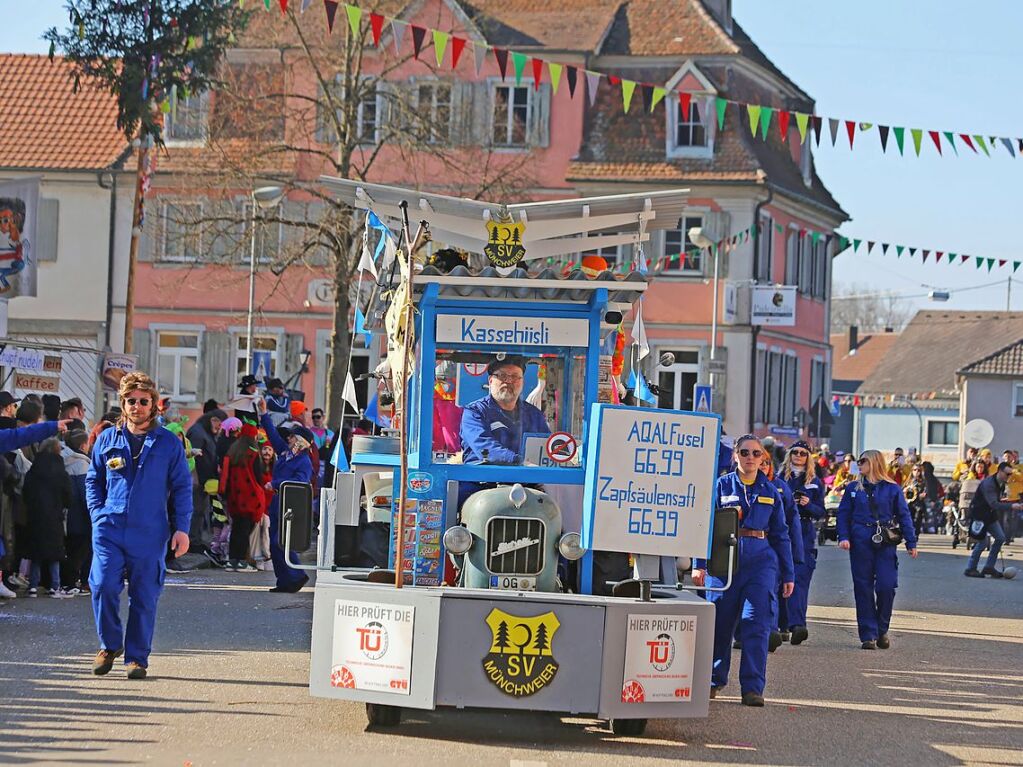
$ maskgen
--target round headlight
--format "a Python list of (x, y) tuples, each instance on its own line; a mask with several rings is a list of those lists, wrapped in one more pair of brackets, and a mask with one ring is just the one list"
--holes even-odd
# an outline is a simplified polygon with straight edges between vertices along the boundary
[(467, 528), (461, 525), (457, 525), (449, 528), (445, 531), (443, 538), (444, 545), (448, 552), (458, 555), (465, 554), (471, 548), (473, 541), (473, 535)]
[(569, 560), (578, 560), (586, 553), (586, 549), (582, 547), (580, 534), (576, 532), (570, 532), (564, 534), (560, 539), (558, 545), (559, 550), (562, 556)]

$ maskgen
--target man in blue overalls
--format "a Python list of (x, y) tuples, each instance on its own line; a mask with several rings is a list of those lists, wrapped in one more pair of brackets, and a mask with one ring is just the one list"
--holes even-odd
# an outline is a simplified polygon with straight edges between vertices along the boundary
[[(163, 586), (168, 538), (176, 557), (188, 552), (188, 532), (193, 509), (191, 477), (182, 443), (175, 434), (156, 425), (158, 395), (156, 385), (145, 373), (131, 372), (121, 379), (119, 391), (123, 416), (119, 425), (102, 432), (96, 440), (86, 481), (87, 502), (93, 525), (93, 561), (89, 579), (100, 647), (92, 671), (99, 676), (110, 672), (115, 659), (124, 652), (129, 679), (145, 679), (155, 626), (157, 603)], [(123, 630), (119, 611), (125, 573), (128, 581), (129, 609), (127, 632)], [(168, 496), (173, 498), (174, 520), (168, 521)]]
[[(763, 707), (769, 636), (776, 618), (779, 578), (782, 585), (781, 594), (785, 599), (791, 596), (794, 583), (792, 552), (781, 496), (759, 468), (766, 453), (757, 436), (745, 435), (736, 440), (734, 453), (738, 469), (719, 478), (717, 484), (717, 501), (720, 507), (740, 507), (739, 552), (741, 566), (728, 590), (707, 592), (707, 599), (716, 605), (711, 698), (727, 684), (731, 658), (731, 644), (733, 632), (738, 621), (742, 652), (739, 672), (743, 705)], [(706, 573), (706, 560), (696, 559), (693, 564), (692, 578), (695, 585), (722, 588), (725, 581)]]

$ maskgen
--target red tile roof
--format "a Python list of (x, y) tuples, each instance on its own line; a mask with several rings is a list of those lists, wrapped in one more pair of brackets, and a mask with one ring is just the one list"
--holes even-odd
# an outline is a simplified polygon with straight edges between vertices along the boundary
[(505, 46), (523, 49), (538, 47), (553, 49), (592, 52), (596, 51), (611, 25), (623, 0), (470, 0), (459, 3), (488, 43), (501, 47)]
[(628, 0), (617, 15), (614, 26), (600, 53), (606, 55), (661, 56), (718, 55), (737, 55), (741, 48), (718, 23), (699, 0), (675, 0), (669, 3), (662, 0)]
[(112, 96), (85, 83), (77, 94), (72, 93), (72, 82), (69, 78), (70, 65), (59, 57), (52, 62), (45, 55), (0, 54), (0, 168), (23, 169), (91, 170), (106, 168), (118, 162), (127, 147), (127, 141), (116, 125), (116, 101)]
[(833, 350), (833, 362), (832, 379), (837, 382), (844, 381), (862, 382), (871, 374), (900, 336), (896, 333), (883, 333), (861, 337), (854, 353), (848, 353), (849, 338), (847, 334), (832, 334), (830, 339)]

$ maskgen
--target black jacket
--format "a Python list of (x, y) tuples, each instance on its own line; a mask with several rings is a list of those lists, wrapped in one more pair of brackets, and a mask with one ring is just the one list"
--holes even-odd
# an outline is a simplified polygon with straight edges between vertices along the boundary
[(1001, 500), (1002, 487), (997, 480), (997, 475), (992, 475), (982, 480), (972, 500), (970, 508), (970, 515), (972, 519), (987, 522), (996, 521), (999, 513), (1012, 510), (1012, 503)]
[(60, 561), (65, 557), (64, 540), (64, 510), (73, 504), (72, 482), (66, 471), (61, 456), (51, 452), (40, 452), (37, 456), (25, 478), (22, 494), (28, 516), (29, 546), (30, 558), (35, 561)]
[(196, 473), (201, 487), (207, 480), (217, 478), (219, 474), (219, 464), (217, 458), (217, 445), (215, 436), (211, 433), (209, 421), (213, 416), (222, 420), (226, 418), (224, 412), (219, 410), (209, 412), (200, 417), (192, 427), (188, 429), (186, 436), (191, 443), (193, 448), (201, 449), (203, 454), (195, 458)]

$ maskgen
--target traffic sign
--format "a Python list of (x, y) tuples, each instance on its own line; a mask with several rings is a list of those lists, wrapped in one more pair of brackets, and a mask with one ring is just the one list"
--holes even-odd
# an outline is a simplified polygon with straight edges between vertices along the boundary
[(486, 372), (487, 366), (485, 363), (465, 363), (464, 368), (467, 374), (476, 377), (482, 376)]
[(708, 385), (695, 384), (694, 389), (693, 401), (694, 403), (694, 411), (707, 413), (712, 412), (712, 387)]
[(547, 440), (545, 446), (546, 455), (553, 461), (557, 463), (566, 463), (572, 460), (577, 452), (578, 446), (576, 438), (572, 435), (566, 432), (554, 432)]

